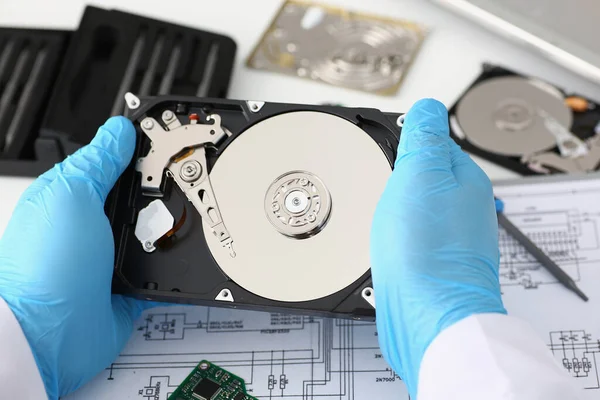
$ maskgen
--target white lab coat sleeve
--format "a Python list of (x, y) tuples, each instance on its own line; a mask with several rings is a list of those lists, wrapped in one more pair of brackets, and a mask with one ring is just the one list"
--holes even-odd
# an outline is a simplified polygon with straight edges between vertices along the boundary
[(507, 399), (514, 400), (552, 400), (577, 399), (581, 398), (583, 389), (578, 389), (575, 385), (575, 380), (566, 373), (544, 343), (533, 330), (529, 324), (517, 318), (500, 314), (482, 314), (463, 319), (440, 333), (429, 346), (421, 362), (417, 400), (478, 400), (482, 399), (491, 400)]
[(8, 399), (39, 400), (47, 399), (47, 394), (33, 355), (27, 340), (16, 318), (4, 300), (0, 296), (0, 397)]

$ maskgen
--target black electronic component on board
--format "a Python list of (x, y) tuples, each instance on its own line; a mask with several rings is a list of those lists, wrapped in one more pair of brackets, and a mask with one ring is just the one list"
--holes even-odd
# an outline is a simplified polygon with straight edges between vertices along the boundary
[(197, 365), (169, 397), (169, 400), (258, 400), (247, 394), (246, 386), (244, 380), (223, 369), (218, 366), (207, 361), (203, 360)]
[(210, 400), (214, 398), (217, 393), (221, 390), (221, 386), (217, 383), (207, 378), (203, 378), (198, 384), (196, 384), (193, 390), (193, 397), (194, 397), (200, 400)]

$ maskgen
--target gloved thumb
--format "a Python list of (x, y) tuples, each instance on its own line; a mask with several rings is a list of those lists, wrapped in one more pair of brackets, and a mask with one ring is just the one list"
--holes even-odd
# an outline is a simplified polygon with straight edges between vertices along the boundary
[(396, 162), (396, 168), (402, 160), (418, 153), (420, 153), (419, 160), (427, 159), (428, 163), (434, 163), (451, 169), (451, 141), (449, 134), (448, 113), (446, 107), (438, 101), (433, 99), (424, 99), (415, 103), (406, 115), (404, 122), (398, 150), (398, 156)]
[(68, 183), (75, 180), (86, 180), (100, 196), (103, 203), (119, 177), (131, 161), (135, 147), (135, 130), (131, 121), (121, 116), (109, 118), (104, 125), (100, 127), (91, 143), (80, 149), (57, 166), (57, 175), (65, 179)]

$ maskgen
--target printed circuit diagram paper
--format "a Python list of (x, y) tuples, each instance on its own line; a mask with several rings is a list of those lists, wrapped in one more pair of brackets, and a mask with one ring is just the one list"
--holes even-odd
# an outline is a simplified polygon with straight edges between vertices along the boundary
[(94, 381), (65, 399), (71, 400), (100, 399), (165, 400), (200, 360), (206, 359), (230, 371), (244, 379), (251, 394), (261, 399), (368, 399), (375, 393), (386, 394), (387, 398), (408, 399), (404, 385), (383, 360), (377, 344), (375, 324), (348, 321), (199, 307), (172, 307), (152, 310), (137, 322), (134, 335), (120, 357)]
[(504, 231), (500, 230), (499, 242), (501, 255), (500, 270), (500, 280), (504, 303), (509, 313), (529, 321), (546, 343), (560, 365), (584, 390), (583, 399), (599, 399), (600, 395), (600, 317), (598, 311), (600, 304), (600, 176), (594, 174), (594, 178), (547, 182), (536, 179), (523, 184), (495, 186), (494, 193), (504, 201), (506, 215), (571, 276), (580, 288), (591, 299), (587, 303), (565, 288)]
[[(92, 382), (65, 399), (72, 400), (96, 399), (165, 400), (201, 359), (207, 359), (245, 379), (251, 394), (261, 399), (283, 399), (316, 400), (409, 399), (405, 386), (384, 361), (378, 346), (375, 323), (213, 308), (176, 306), (149, 310), (135, 325), (133, 336), (119, 358)], [(504, 200), (506, 214), (571, 275), (591, 300), (586, 304), (560, 284), (505, 232), (500, 231), (501, 264), (500, 277), (504, 302), (510, 314), (529, 320), (559, 364), (583, 388), (583, 399), (600, 399), (600, 316), (597, 311), (600, 305), (600, 178), (569, 181), (500, 185), (495, 187), (495, 194)]]

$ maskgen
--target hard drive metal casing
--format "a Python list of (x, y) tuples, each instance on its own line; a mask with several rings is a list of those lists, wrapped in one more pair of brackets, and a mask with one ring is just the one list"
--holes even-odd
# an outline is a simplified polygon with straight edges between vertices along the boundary
[[(381, 149), (381, 157), (393, 168), (401, 127), (400, 114), (384, 113), (376, 109), (329, 106), (270, 103), (184, 97), (163, 96), (152, 98), (141, 98), (141, 106), (128, 115), (137, 129), (137, 144), (132, 163), (126, 170), (107, 199), (106, 209), (115, 237), (116, 258), (113, 281), (113, 292), (157, 301), (269, 311), (299, 313), (322, 316), (362, 319), (375, 319), (374, 301), (365, 299), (365, 291), (372, 297), (372, 287), (370, 270), (344, 289), (325, 297), (316, 300), (292, 302), (276, 301), (255, 295), (230, 279), (221, 269), (212, 255), (205, 239), (201, 216), (181, 195), (179, 188), (171, 179), (163, 179), (163, 188), (164, 195), (161, 199), (175, 218), (181, 215), (185, 203), (187, 207), (187, 220), (168, 249), (156, 251), (152, 253), (145, 252), (134, 234), (137, 216), (140, 210), (156, 199), (143, 195), (140, 186), (141, 175), (136, 171), (135, 164), (137, 159), (146, 155), (150, 149), (150, 141), (141, 130), (140, 121), (149, 116), (159, 120), (166, 108), (181, 117), (197, 113), (201, 120), (212, 114), (220, 114), (222, 126), (231, 134), (217, 145), (207, 150), (207, 162), (209, 173), (214, 164), (232, 142), (249, 128), (271, 117), (297, 111), (315, 111), (340, 117), (360, 127)], [(217, 299), (225, 288), (231, 295), (227, 302)], [(344, 152), (344, 143), (339, 143), (340, 153)], [(356, 158), (347, 162), (361, 162)]]

